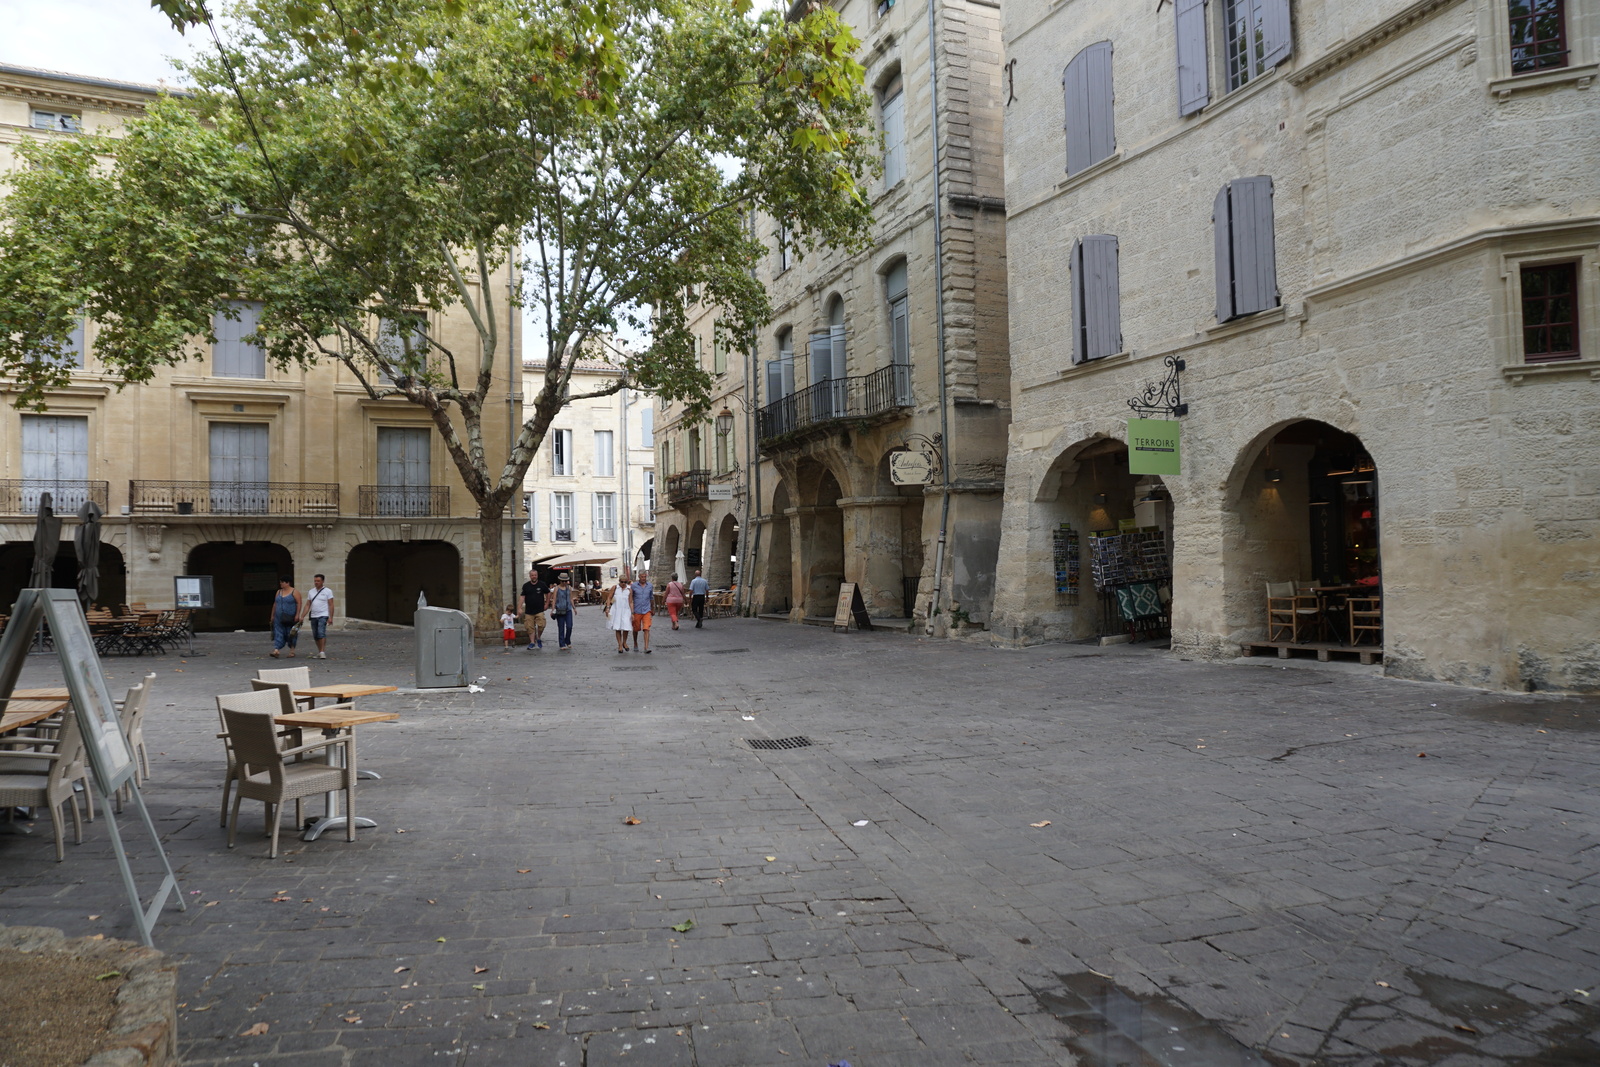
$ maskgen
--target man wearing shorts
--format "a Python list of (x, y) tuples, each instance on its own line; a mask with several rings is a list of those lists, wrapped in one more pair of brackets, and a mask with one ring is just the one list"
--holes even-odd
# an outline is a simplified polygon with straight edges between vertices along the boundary
[(309, 621), (318, 651), (315, 658), (326, 659), (325, 645), (327, 628), (332, 616), (334, 599), (332, 590), (324, 585), (324, 575), (318, 574), (313, 577), (314, 588), (305, 597), (304, 618)]
[(630, 589), (634, 648), (638, 650), (641, 632), (643, 636), (643, 652), (650, 654), (649, 642), (653, 608), (653, 586), (641, 575), (637, 575)]

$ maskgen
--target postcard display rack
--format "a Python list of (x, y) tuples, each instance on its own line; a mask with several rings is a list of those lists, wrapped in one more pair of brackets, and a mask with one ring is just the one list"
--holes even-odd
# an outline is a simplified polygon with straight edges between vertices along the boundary
[(1123, 626), (1115, 592), (1117, 588), (1148, 582), (1163, 584), (1171, 581), (1172, 567), (1164, 532), (1160, 527), (1149, 526), (1123, 531), (1102, 531), (1089, 536), (1091, 576), (1097, 591), (1102, 594), (1105, 633), (1119, 632)]
[[(71, 699), (67, 713), (77, 718), (91, 772), (91, 780), (104, 802), (102, 812), (141, 941), (153, 948), (151, 930), (170, 894), (181, 910), (188, 910), (135, 778), (133, 749), (125, 735), (76, 592), (69, 589), (24, 589), (19, 593), (13, 613), (0, 640), (0, 701), (8, 700), (14, 690), (34, 635), (42, 625), (47, 623)], [(133, 806), (150, 837), (164, 877), (149, 908), (142, 904), (117, 823), (113, 796), (127, 787)]]
[(1068, 523), (1061, 523), (1053, 533), (1053, 558), (1056, 593), (1066, 597), (1068, 603), (1077, 603), (1080, 586), (1081, 568), (1081, 549), (1079, 533)]

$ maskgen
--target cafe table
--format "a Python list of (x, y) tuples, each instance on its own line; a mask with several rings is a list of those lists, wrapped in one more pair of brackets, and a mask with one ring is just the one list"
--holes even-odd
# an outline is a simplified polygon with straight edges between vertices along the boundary
[[(315, 700), (321, 698), (332, 698), (336, 704), (347, 703), (358, 698), (397, 691), (399, 687), (362, 683), (336, 683), (293, 690), (294, 696), (312, 698), (311, 710), (315, 709)], [(374, 771), (362, 770), (358, 772), (358, 778), (381, 780), (381, 775)]]
[[(321, 730), (324, 737), (331, 738), (348, 730), (350, 737), (348, 757), (341, 757), (336, 750), (330, 753), (330, 759), (347, 758), (354, 763), (355, 727), (364, 724), (398, 720), (398, 713), (368, 711), (351, 708), (331, 707), (319, 711), (314, 709), (276, 716), (275, 722), (282, 725)], [(325, 816), (312, 822), (301, 835), (304, 841), (313, 841), (325, 831), (345, 828), (348, 819), (339, 813), (337, 790), (326, 793)], [(375, 828), (377, 824), (369, 818), (359, 816), (355, 818), (356, 828)], [(364, 774), (358, 769), (358, 778)]]

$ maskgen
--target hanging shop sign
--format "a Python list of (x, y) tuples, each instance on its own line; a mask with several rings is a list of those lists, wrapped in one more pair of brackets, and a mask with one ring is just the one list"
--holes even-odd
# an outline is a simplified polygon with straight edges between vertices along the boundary
[(733, 497), (733, 486), (730, 482), (725, 484), (713, 484), (708, 486), (707, 498), (711, 501), (731, 501)]
[(1127, 440), (1129, 461), (1130, 474), (1179, 475), (1181, 465), (1180, 440), (1180, 422), (1173, 420), (1130, 418), (1128, 422)]
[(890, 471), (892, 483), (896, 485), (927, 485), (933, 480), (934, 456), (928, 451), (909, 450), (890, 452)]

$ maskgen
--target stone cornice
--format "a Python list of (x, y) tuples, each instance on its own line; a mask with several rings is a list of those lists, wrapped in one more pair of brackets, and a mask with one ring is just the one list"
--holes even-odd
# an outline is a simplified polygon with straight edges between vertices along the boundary
[(1302, 89), (1371, 51), (1390, 38), (1402, 33), (1444, 9), (1458, 5), (1463, 0), (1417, 0), (1403, 10), (1352, 40), (1336, 46), (1288, 75), (1287, 79), (1294, 87)]

